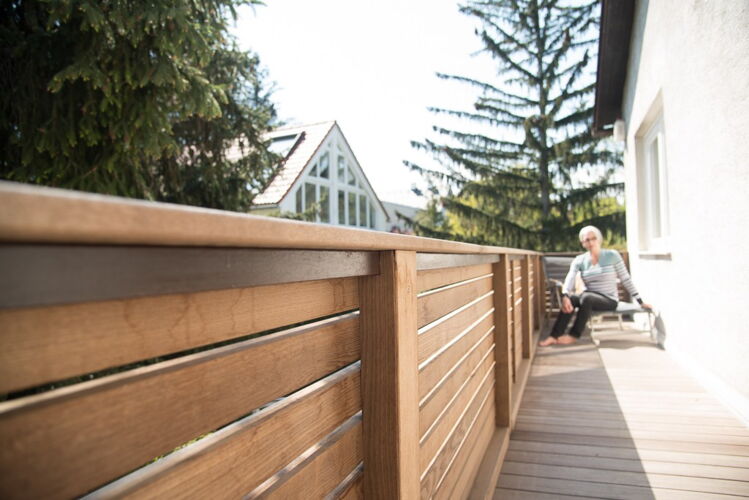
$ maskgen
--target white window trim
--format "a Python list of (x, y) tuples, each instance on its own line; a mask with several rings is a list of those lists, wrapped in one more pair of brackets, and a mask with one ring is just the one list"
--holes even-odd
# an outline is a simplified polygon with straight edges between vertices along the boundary
[[(670, 252), (670, 217), (668, 187), (668, 168), (666, 155), (664, 122), (662, 112), (658, 114), (643, 134), (638, 134), (637, 141), (637, 171), (638, 207), (640, 230), (640, 250), (658, 254)], [(652, 213), (658, 203), (658, 219), (654, 220)], [(654, 193), (655, 176), (657, 168), (658, 192)], [(652, 149), (653, 143), (657, 143), (657, 150), (654, 157)], [(656, 237), (656, 224), (661, 225), (658, 229), (660, 235)]]

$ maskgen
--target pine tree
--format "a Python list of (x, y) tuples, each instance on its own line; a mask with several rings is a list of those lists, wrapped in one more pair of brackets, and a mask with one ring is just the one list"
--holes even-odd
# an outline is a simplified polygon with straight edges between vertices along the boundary
[[(623, 210), (610, 210), (611, 201), (623, 190), (623, 184), (611, 180), (620, 163), (620, 154), (592, 135), (593, 95), (595, 84), (591, 77), (599, 1), (587, 0), (497, 0), (493, 1), (470, 1), (459, 10), (479, 20), (482, 28), (477, 31), (486, 52), (497, 62), (497, 81), (481, 81), (464, 76), (439, 74), (440, 78), (474, 86), (480, 92), (472, 111), (431, 108), (433, 112), (463, 124), (451, 128), (434, 126), (438, 139), (413, 142), (413, 146), (432, 155), (440, 164), (440, 168), (429, 168), (407, 161), (411, 168), (424, 174), (432, 183), (450, 187), (451, 191), (439, 198), (451, 223), (451, 236), (456, 239), (481, 243), (549, 250), (578, 249), (577, 231), (586, 224), (593, 224), (615, 235), (624, 235)], [(428, 233), (430, 229), (416, 224), (417, 232)]]
[[(0, 5), (0, 109), (0, 177), (7, 179), (117, 195), (239, 209), (245, 206), (247, 188), (266, 153), (258, 138), (269, 127), (276, 114), (264, 92), (256, 57), (237, 50), (228, 34), (228, 23), (236, 16), (235, 7), (256, 0), (166, 0), (157, 2), (78, 0), (11, 0)], [(226, 162), (219, 144), (233, 144), (237, 139), (254, 152), (244, 163)]]

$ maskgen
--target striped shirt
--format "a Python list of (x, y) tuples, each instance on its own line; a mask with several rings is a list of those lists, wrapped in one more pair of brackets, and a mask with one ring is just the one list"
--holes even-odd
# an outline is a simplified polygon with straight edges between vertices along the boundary
[(569, 294), (574, 290), (576, 277), (579, 272), (587, 291), (597, 292), (617, 301), (619, 301), (617, 285), (617, 278), (621, 281), (622, 285), (629, 293), (631, 297), (641, 303), (643, 303), (633, 283), (620, 254), (615, 250), (601, 249), (598, 262), (594, 266), (589, 252), (577, 256), (573, 261), (564, 282), (563, 289), (563, 294)]

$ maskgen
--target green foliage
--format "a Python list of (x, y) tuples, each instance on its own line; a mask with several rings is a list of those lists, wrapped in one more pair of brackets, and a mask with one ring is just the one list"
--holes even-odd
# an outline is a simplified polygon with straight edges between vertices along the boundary
[[(451, 224), (448, 232), (452, 238), (471, 242), (549, 250), (578, 249), (577, 232), (583, 225), (592, 224), (621, 237), (624, 233), (623, 211), (619, 203), (614, 210), (602, 200), (612, 200), (623, 191), (623, 184), (611, 181), (620, 164), (620, 155), (591, 134), (593, 110), (592, 98), (595, 87), (589, 73), (595, 59), (590, 52), (597, 40), (595, 36), (599, 1), (531, 0), (496, 0), (492, 1), (469, 1), (460, 11), (479, 20), (483, 28), (477, 31), (486, 51), (497, 63), (497, 81), (485, 82), (462, 76), (440, 74), (441, 78), (476, 87), (480, 92), (472, 111), (432, 108), (435, 114), (463, 125), (451, 128), (434, 126), (438, 139), (411, 143), (414, 147), (433, 156), (440, 164), (440, 168), (431, 169), (409, 161), (405, 164), (424, 175), (434, 186), (447, 186), (450, 191), (439, 199)], [(419, 234), (428, 234), (433, 228), (428, 223), (414, 225)]]
[[(236, 49), (227, 35), (228, 21), (235, 16), (235, 5), (255, 0), (166, 0), (155, 2), (124, 0), (11, 0), (0, 5), (1, 70), (0, 175), (7, 179), (110, 194), (229, 208), (245, 207), (246, 180), (258, 170), (256, 166), (229, 165), (217, 144), (228, 144), (244, 132), (243, 146), (258, 147), (258, 134), (269, 127), (275, 112), (263, 92), (257, 59)], [(263, 147), (247, 162), (255, 164), (265, 155)], [(182, 166), (188, 167), (183, 173), (174, 170)]]

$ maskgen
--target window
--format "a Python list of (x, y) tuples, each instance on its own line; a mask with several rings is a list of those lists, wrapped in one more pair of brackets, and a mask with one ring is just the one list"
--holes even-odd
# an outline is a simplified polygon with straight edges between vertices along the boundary
[(373, 229), (375, 228), (375, 212), (374, 205), (370, 202), (369, 209), (369, 227)]
[(320, 157), (319, 170), (319, 177), (327, 179), (329, 178), (329, 155), (327, 152)]
[(316, 162), (310, 170), (309, 175), (309, 176), (313, 177), (317, 177), (317, 171), (318, 167)]
[(338, 156), (338, 160), (337, 173), (338, 181), (342, 183), (345, 183), (346, 159), (341, 155)]
[(314, 204), (317, 202), (316, 195), (316, 185), (313, 183), (305, 183), (305, 203), (304, 210), (308, 211), (313, 208)]
[(303, 200), (302, 187), (300, 186), (297, 190), (295, 194), (295, 196), (296, 212), (299, 213), (303, 212)]
[(354, 174), (352, 169), (349, 166), (348, 171), (348, 185), (353, 186), (357, 185), (356, 184), (356, 178)]
[(668, 239), (670, 231), (667, 167), (665, 152), (665, 138), (662, 115), (659, 115), (644, 133), (637, 136), (637, 168), (638, 210), (640, 237), (640, 250), (660, 252), (668, 251)]
[(320, 192), (320, 212), (319, 216), (321, 222), (330, 222), (330, 209), (329, 188), (326, 186), (319, 186)]
[(366, 228), (367, 222), (367, 209), (368, 201), (366, 195), (360, 193), (359, 198), (359, 225)]
[(348, 224), (354, 226), (357, 224), (356, 218), (357, 212), (357, 194), (352, 192), (348, 192)]
[(346, 195), (345, 191), (338, 191), (338, 223), (342, 225), (346, 223), (346, 204), (345, 195)]

